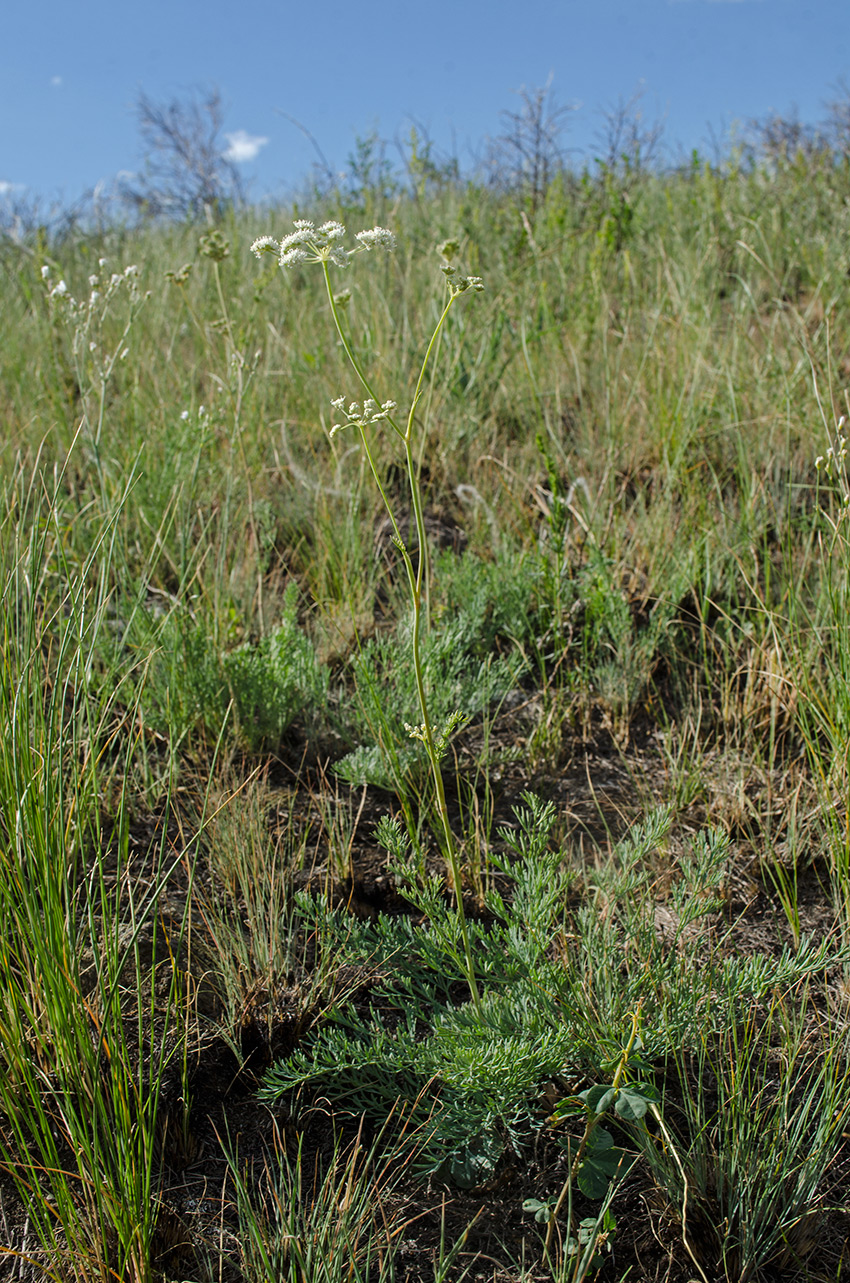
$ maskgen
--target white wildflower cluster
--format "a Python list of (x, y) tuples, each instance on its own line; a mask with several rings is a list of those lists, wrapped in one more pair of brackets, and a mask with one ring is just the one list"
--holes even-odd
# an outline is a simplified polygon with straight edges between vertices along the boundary
[[(62, 276), (54, 285), (51, 265), (45, 264), (41, 269), (41, 276), (44, 283), (50, 308), (68, 324), (72, 337), (72, 348), (82, 378), (89, 379), (102, 386), (109, 380), (117, 363), (127, 358), (130, 350), (125, 344), (136, 311), (144, 298), (139, 287), (139, 267), (134, 263), (118, 272), (109, 273), (107, 258), (99, 258), (96, 271), (89, 274), (87, 282), (88, 294), (80, 299), (74, 297)], [(117, 346), (107, 345), (103, 327), (112, 302), (120, 292), (125, 297), (127, 310), (125, 326)]]
[(355, 234), (357, 247), (349, 251), (342, 243), (346, 233), (344, 225), (334, 220), (327, 221), (317, 228), (312, 221), (303, 219), (294, 221), (295, 231), (279, 240), (269, 235), (261, 236), (252, 243), (251, 250), (259, 258), (268, 253), (276, 254), (281, 267), (293, 267), (303, 263), (318, 262), (330, 262), (339, 267), (348, 266), (353, 256), (359, 251), (377, 248), (393, 249), (396, 239), (389, 230), (378, 226)]
[(63, 307), (69, 314), (79, 318), (91, 313), (97, 305), (101, 303), (104, 314), (106, 306), (118, 290), (126, 286), (129, 290), (131, 303), (136, 304), (141, 297), (138, 286), (139, 267), (134, 264), (129, 265), (120, 272), (115, 272), (108, 276), (104, 270), (108, 261), (102, 257), (98, 262), (99, 272), (90, 274), (88, 278), (89, 294), (87, 298), (79, 300), (71, 294), (64, 278), (60, 278), (55, 285), (51, 284), (51, 266), (44, 264), (41, 269), (41, 274), (48, 291), (48, 298)]
[(396, 240), (394, 234), (386, 228), (375, 226), (374, 228), (356, 233), (355, 238), (365, 250), (371, 250), (375, 248), (384, 248), (390, 250), (395, 248)]
[(816, 460), (816, 469), (823, 472), (831, 479), (835, 479), (839, 483), (845, 504), (850, 504), (850, 484), (847, 473), (848, 442), (843, 430), (846, 421), (843, 415), (838, 422), (834, 439), (829, 446), (825, 456), (819, 456)]
[(388, 418), (396, 407), (396, 401), (389, 400), (380, 405), (372, 398), (367, 398), (362, 405), (358, 402), (352, 400), (346, 408), (345, 397), (341, 396), (332, 400), (331, 404), (334, 409), (345, 417), (346, 423), (335, 423), (332, 427), (329, 434), (331, 438), (346, 427), (353, 426), (363, 429)]

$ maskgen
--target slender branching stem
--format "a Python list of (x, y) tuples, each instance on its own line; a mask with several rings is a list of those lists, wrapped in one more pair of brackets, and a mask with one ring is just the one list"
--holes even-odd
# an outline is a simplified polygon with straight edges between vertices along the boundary
[[(462, 894), (462, 879), (456, 843), (451, 827), (440, 760), (429, 709), (422, 657), (423, 590), (427, 591), (428, 569), (428, 551), (418, 463), (414, 456), (412, 445), (415, 410), (422, 393), (427, 370), (445, 320), (459, 292), (452, 290), (428, 344), (417, 381), (404, 433), (389, 414), (386, 419), (392, 429), (404, 442), (407, 473), (418, 543), (418, 562), (415, 568), (378, 470), (364, 427), (359, 428), (368, 463), (393, 529), (394, 538), (403, 558), (409, 584), (413, 614), (412, 657), (417, 694), (422, 722), (422, 736), (432, 773), (450, 884), (455, 896), (463, 950), (464, 968), (472, 999), (477, 1011), (481, 1011), (481, 998), (476, 978)], [(324, 278), (334, 325), (348, 359), (368, 396), (378, 403), (379, 398), (348, 342), (333, 294), (327, 262), (322, 262)]]

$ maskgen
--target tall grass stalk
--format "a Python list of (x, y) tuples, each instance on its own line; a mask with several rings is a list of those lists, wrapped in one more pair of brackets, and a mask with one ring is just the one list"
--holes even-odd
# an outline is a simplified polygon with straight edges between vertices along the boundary
[(362, 1137), (362, 1129), (348, 1146), (337, 1140), (331, 1157), (324, 1163), (316, 1156), (312, 1173), (300, 1139), (295, 1154), (288, 1153), (285, 1137), (275, 1133), (273, 1148), (259, 1171), (240, 1161), (237, 1151), (228, 1152), (228, 1163), (235, 1188), (242, 1235), (245, 1277), (251, 1283), (388, 1283), (396, 1277), (396, 1259), (408, 1221), (403, 1212), (403, 1204), (393, 1195), (404, 1171), (395, 1146), (383, 1146), (383, 1132), (367, 1146)]

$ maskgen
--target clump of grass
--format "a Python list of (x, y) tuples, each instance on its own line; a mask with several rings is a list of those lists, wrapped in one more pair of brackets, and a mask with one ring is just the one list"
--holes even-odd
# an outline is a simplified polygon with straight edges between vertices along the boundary
[(810, 1001), (806, 990), (745, 1009), (724, 1028), (709, 1032), (697, 1045), (671, 1053), (669, 1087), (657, 1136), (642, 1134), (641, 1147), (655, 1178), (672, 1199), (691, 1250), (706, 1271), (718, 1266), (728, 1283), (746, 1283), (766, 1268), (803, 1267), (816, 1246), (817, 1232), (828, 1198), (829, 1172), (843, 1146), (850, 1109), (850, 1068), (843, 1040), (823, 1024), (814, 1032), (807, 1029)]
[[(146, 1283), (154, 1277), (158, 1207), (157, 1154), (159, 1107), (172, 1047), (181, 1040), (168, 1038), (179, 1002), (174, 973), (159, 1008), (144, 945), (157, 955), (157, 904), (176, 866), (163, 841), (152, 843), (145, 877), (134, 883), (128, 853), (129, 810), (122, 782), (133, 774), (132, 710), (130, 674), (98, 672), (99, 634), (107, 625), (111, 545), (121, 506), (102, 517), (89, 554), (74, 575), (63, 556), (63, 500), (44, 475), (20, 473), (6, 499), (1, 568), (0, 627), (4, 640), (0, 685), (0, 984), (2, 1163), (20, 1195), (53, 1278)], [(108, 819), (100, 811), (107, 798), (113, 803)], [(169, 943), (179, 952), (180, 925)]]
[(312, 1173), (300, 1141), (291, 1153), (283, 1136), (275, 1133), (274, 1143), (261, 1170), (240, 1161), (237, 1150), (227, 1155), (241, 1224), (242, 1264), (247, 1279), (254, 1283), (290, 1280), (295, 1283), (318, 1276), (330, 1283), (372, 1283), (396, 1278), (397, 1258), (407, 1224), (403, 1201), (395, 1195), (403, 1170), (397, 1145), (387, 1144), (381, 1132), (368, 1145), (362, 1137), (362, 1128), (348, 1146), (337, 1140), (330, 1158), (315, 1157)]

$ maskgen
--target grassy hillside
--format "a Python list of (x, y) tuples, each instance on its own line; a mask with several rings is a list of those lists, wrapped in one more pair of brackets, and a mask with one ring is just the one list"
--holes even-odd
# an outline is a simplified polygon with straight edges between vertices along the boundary
[[(850, 168), (825, 154), (764, 167), (702, 164), (663, 175), (622, 167), (556, 178), (539, 201), (434, 176), (411, 191), (328, 198), (314, 208), (239, 211), (215, 226), (149, 226), (0, 243), (0, 581), (3, 585), (0, 754), (0, 1278), (74, 1280), (358, 1280), (831, 1279), (846, 1265), (849, 1090), (846, 1031), (850, 946), (850, 549), (843, 413), (850, 413)], [(290, 235), (296, 218), (360, 229), (391, 228), (396, 248), (355, 253), (347, 267), (316, 262), (281, 268), (251, 242)], [(377, 421), (330, 432), (350, 404), (372, 391)], [(485, 288), (463, 290), (436, 331), (451, 289), (472, 273)]]

